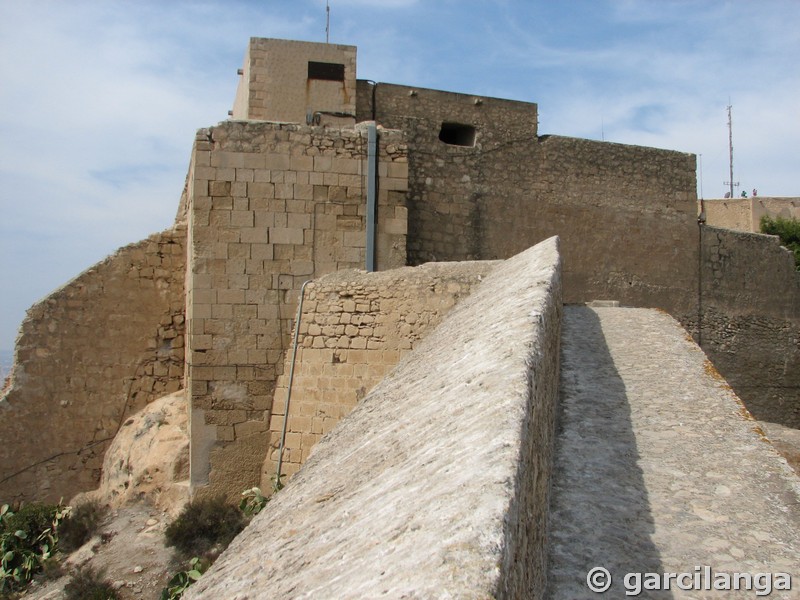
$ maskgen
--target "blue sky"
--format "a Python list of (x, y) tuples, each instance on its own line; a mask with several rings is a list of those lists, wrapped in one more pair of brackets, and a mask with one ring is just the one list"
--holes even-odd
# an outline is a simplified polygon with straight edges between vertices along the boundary
[[(325, 0), (0, 0), (0, 295), (0, 350), (11, 349), (26, 308), (118, 248), (170, 226), (174, 218), (196, 129), (224, 120), (232, 104), (245, 46), (251, 36), (325, 41)], [(761, 195), (800, 196), (800, 68), (800, 3), (796, 0), (331, 0), (331, 42), (357, 45), (359, 78), (535, 102), (539, 104), (540, 132), (680, 150), (701, 155), (703, 196), (721, 197), (728, 175), (727, 104), (733, 104), (734, 176), (747, 191), (757, 187)]]

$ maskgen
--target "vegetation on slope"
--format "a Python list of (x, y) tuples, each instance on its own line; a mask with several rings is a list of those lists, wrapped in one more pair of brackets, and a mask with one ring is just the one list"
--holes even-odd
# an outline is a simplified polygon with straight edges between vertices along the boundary
[(796, 269), (800, 272), (800, 220), (796, 219), (785, 219), (780, 217), (772, 218), (765, 215), (761, 219), (760, 225), (762, 233), (776, 235), (780, 238), (781, 244), (793, 252), (795, 260)]

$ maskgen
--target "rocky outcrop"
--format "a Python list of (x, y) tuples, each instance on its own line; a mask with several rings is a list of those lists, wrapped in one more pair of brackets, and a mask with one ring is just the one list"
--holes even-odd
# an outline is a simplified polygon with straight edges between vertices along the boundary
[(99, 488), (84, 495), (114, 508), (120, 508), (126, 505), (144, 502), (175, 516), (188, 500), (188, 478), (189, 444), (187, 428), (187, 407), (185, 392), (181, 390), (151, 403), (133, 416), (126, 420), (106, 453)]

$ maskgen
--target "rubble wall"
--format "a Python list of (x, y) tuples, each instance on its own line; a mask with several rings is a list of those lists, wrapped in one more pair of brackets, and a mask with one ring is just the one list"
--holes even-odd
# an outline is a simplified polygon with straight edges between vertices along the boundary
[[(307, 286), (300, 322), (291, 396), (287, 395), (293, 352), (287, 351), (283, 374), (278, 378), (271, 414), (269, 448), (262, 475), (261, 488), (266, 491), (273, 488), (282, 438), (284, 448), (281, 460), (281, 475), (292, 476), (306, 460), (315, 444), (409, 353), (428, 332), (432, 331), (459, 300), (468, 295), (496, 263), (483, 261), (458, 263), (434, 263), (373, 273), (345, 271), (324, 276)], [(286, 416), (287, 396), (289, 402), (288, 420)]]
[[(560, 237), (564, 268), (564, 295), (568, 303), (612, 298), (628, 305), (661, 308), (679, 316), (696, 313), (696, 298), (685, 290), (696, 289), (698, 256), (695, 157), (687, 153), (550, 135), (538, 136), (537, 104), (383, 84), (370, 85), (359, 81), (359, 118), (369, 118), (373, 113), (380, 124), (406, 131), (409, 148), (409, 195), (408, 263), (417, 264), (434, 260), (490, 260), (507, 258), (555, 234)], [(462, 145), (442, 141), (442, 128), (449, 122), (475, 127), (474, 144)]]
[(703, 266), (701, 274), (701, 346), (744, 402), (754, 418), (800, 429), (800, 272), (796, 271), (792, 253), (782, 247), (777, 237), (710, 227), (703, 227)]
[(185, 225), (122, 248), (30, 308), (23, 323), (17, 340), (11, 384), (0, 401), (0, 501), (24, 500), (55, 501), (97, 487), (105, 451), (125, 419), (153, 400), (182, 388), (184, 369), (184, 323)]

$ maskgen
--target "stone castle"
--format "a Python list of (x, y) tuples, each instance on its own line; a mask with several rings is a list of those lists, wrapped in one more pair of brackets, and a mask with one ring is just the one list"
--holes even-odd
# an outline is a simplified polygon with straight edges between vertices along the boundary
[(197, 132), (174, 228), (122, 249), (80, 275), (30, 309), (18, 336), (13, 376), (0, 405), (0, 500), (56, 499), (97, 487), (105, 449), (130, 416), (163, 395), (185, 389), (189, 406), (190, 486), (193, 493), (234, 495), (253, 484), (268, 487), (280, 461), (285, 475), (296, 472), (316, 443), (486, 276), (491, 265), (556, 235), (560, 240), (564, 304), (612, 300), (624, 306), (662, 309), (678, 320), (714, 363), (756, 419), (800, 428), (800, 280), (791, 256), (774, 237), (712, 226), (697, 206), (695, 156), (672, 151), (539, 134), (536, 104), (356, 79), (356, 47), (256, 38), (248, 46), (230, 119)]

